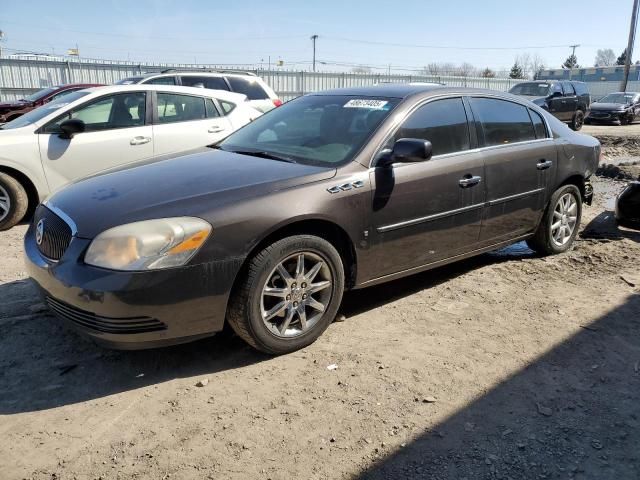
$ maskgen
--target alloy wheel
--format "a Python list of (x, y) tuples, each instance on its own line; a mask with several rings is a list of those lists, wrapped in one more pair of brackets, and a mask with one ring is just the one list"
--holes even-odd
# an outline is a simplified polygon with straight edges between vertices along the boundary
[(283, 259), (270, 273), (263, 287), (261, 297), (261, 313), (263, 322), (272, 334), (282, 338), (288, 338), (298, 336), (313, 328), (320, 319), (330, 302), (332, 293), (333, 277), (330, 269), (326, 261), (316, 253), (308, 252), (300, 252)]
[(11, 201), (9, 195), (7, 191), (4, 187), (0, 185), (0, 221), (4, 220), (8, 216), (11, 206)]
[(554, 209), (552, 222), (550, 228), (552, 241), (558, 246), (565, 246), (571, 239), (577, 224), (578, 205), (575, 196), (571, 193), (566, 193), (560, 197)]

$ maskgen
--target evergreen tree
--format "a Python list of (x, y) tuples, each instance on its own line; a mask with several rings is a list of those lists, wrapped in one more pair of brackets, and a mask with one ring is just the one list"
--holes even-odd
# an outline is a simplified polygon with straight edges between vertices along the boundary
[(520, 64), (516, 61), (512, 67), (510, 71), (509, 77), (513, 79), (523, 79), (524, 75), (523, 70)]
[(562, 68), (570, 69), (574, 68), (578, 68), (580, 67), (578, 63), (577, 62), (577, 58), (575, 54), (571, 54), (565, 61), (562, 66)]
[(617, 57), (616, 65), (625, 65), (626, 60), (627, 56), (627, 49), (625, 48), (624, 50), (618, 58)]

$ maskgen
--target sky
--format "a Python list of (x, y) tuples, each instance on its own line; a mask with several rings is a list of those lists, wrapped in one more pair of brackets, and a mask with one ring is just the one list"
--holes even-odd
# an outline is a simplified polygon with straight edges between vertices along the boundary
[(547, 67), (558, 68), (571, 52), (569, 45), (580, 44), (575, 53), (581, 66), (593, 66), (597, 48), (612, 48), (618, 56), (626, 46), (633, 0), (565, 0), (556, 2), (533, 0), (387, 0), (349, 1), (273, 0), (269, 1), (233, 0), (229, 2), (194, 0), (56, 0), (0, 0), (0, 29), (5, 33), (1, 45), (5, 54), (21, 51), (62, 54), (78, 45), (81, 57), (171, 63), (246, 64), (265, 65), (282, 59), (285, 68), (310, 70), (312, 57), (311, 35), (317, 35), (317, 70), (346, 71), (357, 65), (367, 65), (378, 71), (392, 70), (402, 74), (418, 70), (430, 63), (469, 63), (479, 68), (488, 67), (498, 71), (510, 68), (516, 56), (523, 54), (538, 55)]

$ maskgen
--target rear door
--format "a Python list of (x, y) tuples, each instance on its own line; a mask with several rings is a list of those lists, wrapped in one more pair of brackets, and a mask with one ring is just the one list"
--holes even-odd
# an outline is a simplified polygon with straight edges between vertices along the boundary
[[(147, 114), (147, 94), (141, 91), (106, 95), (92, 100), (67, 112), (44, 126), (38, 132), (38, 138), (41, 160), (50, 189), (54, 190), (69, 182), (109, 168), (150, 158), (153, 156), (153, 132)], [(78, 134), (71, 139), (60, 138), (60, 123), (70, 118), (82, 120), (85, 124), (86, 131)]]
[(155, 99), (153, 134), (154, 138), (154, 155), (156, 156), (187, 151), (212, 144), (227, 136), (232, 130), (230, 123), (220, 113), (211, 98), (192, 95), (163, 92), (157, 92)]
[(547, 190), (555, 175), (557, 155), (555, 145), (548, 133), (545, 123), (539, 114), (523, 105), (498, 98), (474, 97), (469, 99), (477, 123), (478, 135), (485, 162), (486, 182), (486, 207), (480, 239), (483, 246), (499, 243), (531, 232), (535, 229), (539, 221), (546, 202)]
[(475, 135), (469, 128), (467, 112), (461, 96), (431, 101), (418, 108), (408, 116), (388, 141), (385, 148), (392, 148), (394, 142), (401, 138), (415, 138), (429, 140), (433, 146), (433, 157), (428, 161), (417, 163), (401, 163), (372, 169), (370, 176), (374, 189), (372, 202), (372, 221), (375, 238), (372, 256), (377, 271), (385, 275), (424, 265), (474, 249), (479, 237), (484, 200), (484, 167), (482, 153), (471, 149), (475, 142)]

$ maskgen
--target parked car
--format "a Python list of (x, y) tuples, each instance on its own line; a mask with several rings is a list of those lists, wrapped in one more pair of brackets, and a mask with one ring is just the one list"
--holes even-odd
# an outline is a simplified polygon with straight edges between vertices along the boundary
[(585, 121), (586, 123), (597, 122), (618, 122), (622, 125), (630, 124), (635, 120), (640, 112), (640, 93), (634, 92), (616, 92), (607, 95), (591, 105), (591, 111)]
[(8, 122), (36, 108), (66, 95), (75, 91), (87, 88), (101, 86), (98, 84), (68, 84), (66, 85), (56, 86), (43, 89), (26, 97), (13, 102), (0, 103), (0, 124)]
[(640, 228), (640, 181), (635, 181), (628, 184), (618, 197), (616, 202), (615, 211), (615, 215), (617, 220), (620, 225), (635, 228)]
[(592, 201), (589, 180), (599, 163), (600, 145), (596, 139), (576, 133), (532, 103), (506, 93), (460, 88), (414, 86), (397, 84), (328, 91), (300, 97), (249, 124), (208, 150), (83, 180), (64, 189), (39, 206), (24, 242), (29, 274), (41, 288), (52, 311), (98, 341), (117, 348), (143, 348), (193, 340), (221, 330), (226, 322), (249, 344), (272, 355), (290, 352), (312, 343), (334, 319), (345, 289), (361, 288), (409, 275), (523, 240), (542, 254), (562, 253), (572, 247), (580, 222), (583, 202)]
[(560, 120), (569, 124), (570, 128), (576, 131), (580, 130), (590, 110), (591, 98), (586, 83), (577, 81), (535, 81), (520, 83), (511, 88), (509, 92), (526, 98), (547, 111)]
[(282, 101), (265, 81), (251, 72), (231, 71), (181, 71), (174, 69), (169, 69), (158, 73), (153, 73), (125, 78), (116, 83), (121, 85), (134, 84), (148, 84), (179, 85), (230, 91), (246, 95), (251, 105), (264, 113), (283, 104)]
[(59, 98), (0, 127), (0, 230), (7, 230), (34, 211), (36, 206), (51, 192), (74, 180), (117, 166), (147, 159), (156, 159), (167, 154), (175, 154), (216, 142), (262, 114), (246, 102), (246, 96), (229, 92), (170, 86), (146, 85), (142, 86), (114, 86), (80, 90)]

